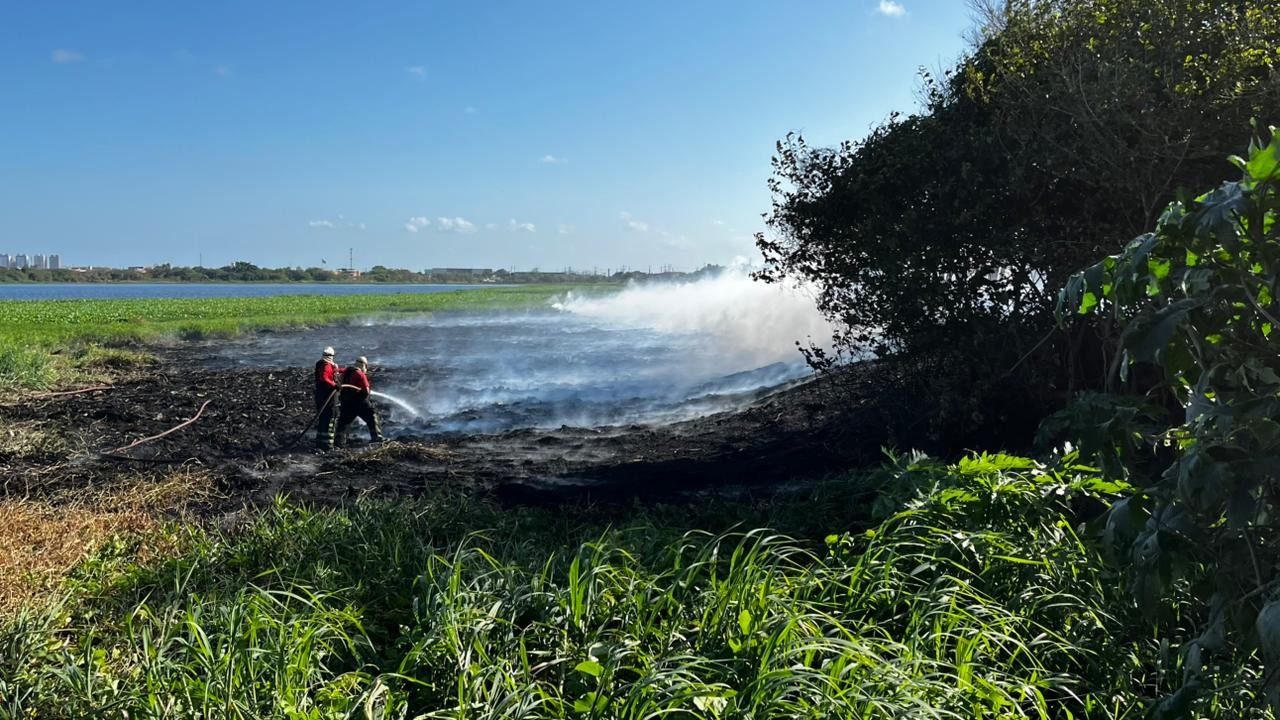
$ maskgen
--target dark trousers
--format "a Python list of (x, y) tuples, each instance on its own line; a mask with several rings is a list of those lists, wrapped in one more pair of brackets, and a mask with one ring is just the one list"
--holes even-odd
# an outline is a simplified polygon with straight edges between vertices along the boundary
[(367, 398), (362, 398), (353, 394), (345, 393), (340, 406), (336, 431), (339, 444), (345, 440), (345, 432), (349, 425), (358, 417), (366, 424), (372, 441), (381, 441), (381, 434), (378, 416)]
[(334, 440), (334, 430), (335, 408), (338, 402), (337, 392), (326, 390), (316, 390), (315, 397), (316, 410), (319, 414), (316, 427), (316, 446), (323, 449), (332, 447)]

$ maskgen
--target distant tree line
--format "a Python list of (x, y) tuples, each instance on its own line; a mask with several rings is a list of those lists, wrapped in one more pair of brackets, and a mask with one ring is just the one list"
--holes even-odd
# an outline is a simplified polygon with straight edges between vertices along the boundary
[(547, 272), (536, 269), (525, 271), (511, 271), (503, 269), (477, 271), (463, 268), (415, 271), (377, 265), (359, 275), (317, 267), (305, 268), (263, 268), (247, 262), (236, 262), (219, 268), (173, 266), (168, 264), (155, 265), (144, 270), (103, 268), (80, 270), (0, 269), (0, 282), (84, 282), (91, 283), (114, 282), (228, 282), (419, 283), (468, 284), (487, 283), (510, 284), (559, 283), (615, 283), (646, 279), (696, 277), (723, 269), (718, 266), (709, 265), (694, 273), (670, 272), (655, 274), (636, 271), (605, 273), (590, 273), (566, 271)]
[[(1024, 444), (1044, 414), (1062, 405), (1067, 396), (1104, 376), (1106, 326), (1083, 324), (1055, 333), (1053, 309), (1057, 292), (1071, 273), (1151, 226), (1180, 188), (1213, 187), (1229, 169), (1225, 157), (1248, 141), (1251, 119), (1274, 123), (1280, 108), (1280, 1), (1264, 0), (994, 0), (977, 3), (983, 23), (967, 56), (941, 74), (923, 73), (921, 112), (891, 117), (862, 140), (814, 148), (794, 134), (778, 144), (768, 233), (756, 236), (767, 263), (759, 277), (770, 282), (797, 276), (816, 285), (821, 309), (838, 324), (838, 356), (870, 352), (893, 362), (893, 382), (907, 399), (899, 408), (916, 434), (903, 442), (938, 447)], [(812, 362), (822, 367), (834, 358), (813, 351)]]

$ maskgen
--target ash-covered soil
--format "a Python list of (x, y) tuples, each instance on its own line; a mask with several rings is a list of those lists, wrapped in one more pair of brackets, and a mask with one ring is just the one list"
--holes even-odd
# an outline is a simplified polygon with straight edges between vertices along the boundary
[[(339, 503), (362, 495), (411, 496), (437, 485), (494, 495), (509, 503), (616, 502), (635, 498), (672, 500), (720, 488), (768, 486), (876, 461), (887, 438), (870, 379), (854, 382), (819, 379), (764, 397), (747, 408), (670, 425), (522, 430), (493, 435), (415, 436), (403, 433), (384, 445), (368, 445), (365, 427), (357, 420), (348, 434), (348, 448), (317, 455), (311, 433), (302, 433), (314, 419), (309, 366), (282, 371), (209, 371), (197, 355), (198, 345), (159, 349), (159, 363), (137, 378), (121, 381), (108, 390), (72, 395), (16, 397), (0, 407), (0, 416), (12, 439), (0, 453), (4, 496), (70, 497), (110, 486), (126, 476), (184, 466), (206, 468), (218, 481), (218, 498), (203, 508), (211, 514), (269, 502), (277, 494), (319, 503)], [(172, 434), (111, 455), (104, 453), (170, 429), (191, 418), (208, 402), (198, 420)], [(44, 440), (18, 451), (15, 436), (35, 430)], [(390, 376), (374, 370), (373, 384)]]

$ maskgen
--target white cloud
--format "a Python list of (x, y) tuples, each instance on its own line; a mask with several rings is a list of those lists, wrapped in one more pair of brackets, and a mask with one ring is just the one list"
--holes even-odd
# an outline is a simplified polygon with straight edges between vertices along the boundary
[(477, 108), (471, 105), (468, 105), (463, 108), (463, 112), (466, 114), (476, 114), (479, 112)]
[(717, 219), (712, 221), (712, 224), (716, 226), (722, 226), (726, 225), (725, 221)]
[(56, 64), (67, 64), (82, 61), (85, 59), (83, 54), (73, 51), (65, 49), (55, 49), (51, 54), (51, 61)]
[(540, 160), (541, 163), (546, 164), (567, 164), (568, 160), (564, 158), (555, 156), (550, 154), (545, 154)]
[(404, 225), (405, 230), (415, 233), (431, 225), (431, 222), (429, 218), (421, 216), (417, 216), (415, 217), (411, 217)]
[(536, 227), (533, 223), (525, 222), (518, 222), (514, 219), (509, 219), (509, 226), (512, 230), (519, 231), (524, 231), (532, 233), (536, 233)]
[(366, 229), (366, 224), (362, 222), (359, 223), (346, 220), (344, 215), (338, 214), (335, 220), (324, 219), (308, 220), (308, 226), (312, 228), (322, 228), (331, 229), (344, 228), (360, 230), (362, 231)]
[(465, 233), (471, 233), (475, 231), (475, 225), (472, 223), (460, 217), (449, 218), (445, 217), (439, 217), (436, 221), (441, 229), (448, 232)]
[(422, 66), (409, 66), (404, 69), (407, 73), (420, 79), (424, 79), (426, 77), (427, 71), (426, 67)]
[(574, 225), (564, 224), (557, 224), (557, 233), (563, 235), (568, 235), (573, 233), (575, 229)]
[(893, 0), (879, 0), (878, 12), (886, 16), (893, 17), (901, 17), (907, 14), (906, 8), (900, 3)]
[(233, 73), (231, 66), (223, 64), (212, 67), (212, 72), (219, 77), (230, 77)]
[(648, 232), (650, 228), (648, 223), (636, 219), (628, 212), (624, 211), (620, 213), (620, 219), (626, 224), (628, 228), (641, 232)]

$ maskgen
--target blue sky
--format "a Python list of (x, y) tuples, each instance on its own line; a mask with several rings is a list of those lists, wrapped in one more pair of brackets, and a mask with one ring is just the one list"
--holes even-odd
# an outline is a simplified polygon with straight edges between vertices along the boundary
[(613, 267), (692, 267), (756, 254), (751, 239), (770, 203), (766, 185), (775, 141), (794, 129), (820, 145), (858, 138), (892, 111), (916, 108), (917, 68), (945, 66), (960, 55), (971, 20), (962, 0), (717, 0), (636, 2), (424, 1), (357, 4), (322, 2), (11, 2), (0, 13), (0, 253), (60, 252), (65, 263), (107, 265), (249, 261), (262, 265), (346, 265), (347, 247), (355, 247), (356, 266)]

